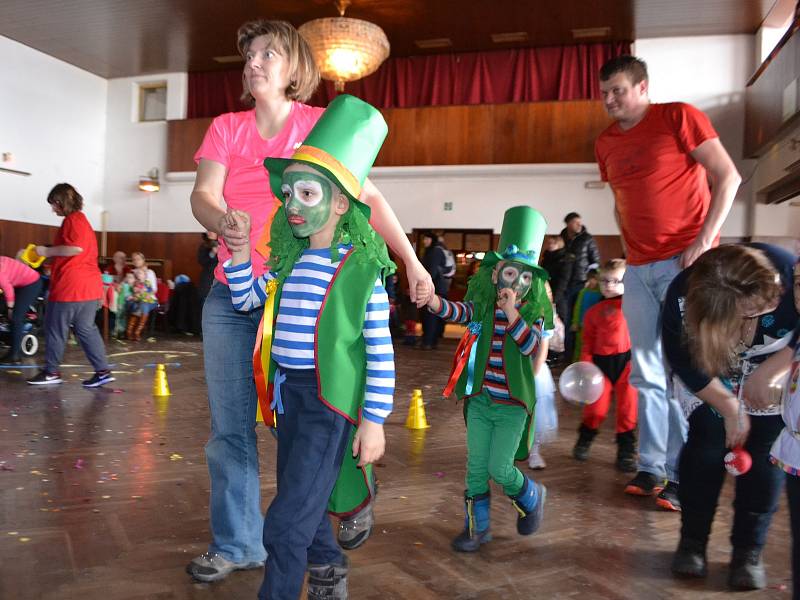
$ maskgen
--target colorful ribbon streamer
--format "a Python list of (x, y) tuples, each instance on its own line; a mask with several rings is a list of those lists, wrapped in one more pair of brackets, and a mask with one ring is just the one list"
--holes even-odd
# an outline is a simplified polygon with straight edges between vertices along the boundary
[(466, 364), (469, 363), (468, 368), (468, 376), (466, 393), (471, 394), (474, 384), (474, 372), (475, 360), (474, 343), (479, 338), (482, 327), (481, 323), (474, 321), (468, 324), (467, 329), (462, 337), (457, 348), (453, 361), (453, 366), (446, 386), (442, 394), (443, 397), (448, 397), (452, 392)]
[[(275, 415), (270, 402), (273, 385), (268, 382), (269, 365), (273, 335), (275, 295), (278, 285), (276, 280), (272, 279), (266, 283), (267, 298), (261, 322), (258, 329), (258, 333), (253, 355), (253, 367), (258, 399), (256, 420), (274, 428), (276, 422)], [(270, 421), (266, 420), (269, 415)]]

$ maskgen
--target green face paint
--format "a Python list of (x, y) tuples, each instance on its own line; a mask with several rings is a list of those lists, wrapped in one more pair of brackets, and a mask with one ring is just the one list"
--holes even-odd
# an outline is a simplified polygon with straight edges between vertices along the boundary
[(515, 293), (519, 301), (528, 293), (531, 288), (534, 276), (532, 268), (525, 264), (513, 261), (507, 261), (502, 263), (497, 274), (497, 289), (499, 290), (511, 288)]
[(298, 238), (307, 238), (321, 230), (329, 220), (333, 191), (331, 182), (324, 175), (302, 171), (292, 171), (283, 173), (281, 190), (288, 220), (294, 236)]

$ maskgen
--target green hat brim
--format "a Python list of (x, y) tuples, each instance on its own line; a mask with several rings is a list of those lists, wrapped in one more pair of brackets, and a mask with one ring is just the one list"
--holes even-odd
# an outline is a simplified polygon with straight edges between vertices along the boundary
[(361, 210), (368, 222), (371, 215), (370, 207), (347, 191), (336, 176), (328, 169), (319, 164), (310, 162), (305, 160), (268, 157), (264, 159), (263, 163), (269, 174), (270, 183), (270, 187), (273, 193), (280, 203), (283, 204), (282, 194), (281, 190), (283, 173), (288, 166), (295, 163), (304, 164), (323, 174), (340, 188), (342, 193)]

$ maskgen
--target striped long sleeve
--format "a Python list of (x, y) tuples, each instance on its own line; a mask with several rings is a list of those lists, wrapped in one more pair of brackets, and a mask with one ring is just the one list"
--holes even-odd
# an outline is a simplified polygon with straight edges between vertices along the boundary
[(529, 355), (533, 353), (542, 337), (542, 326), (539, 321), (532, 327), (528, 326), (520, 315), (515, 322), (508, 327), (508, 332), (518, 345), (521, 353), (524, 355)]
[(267, 300), (266, 284), (269, 280), (274, 279), (275, 275), (269, 271), (258, 279), (254, 279), (250, 260), (237, 266), (231, 266), (231, 258), (223, 263), (223, 269), (229, 284), (233, 306), (236, 311), (249, 312), (263, 305)]
[(440, 297), (441, 307), (439, 311), (433, 314), (447, 321), (456, 323), (465, 324), (473, 320), (474, 308), (472, 302), (454, 302)]
[(395, 371), (394, 354), (389, 324), (389, 305), (388, 296), (379, 278), (368, 303), (363, 332), (366, 344), (367, 371), (366, 376), (366, 390), (363, 413), (364, 418), (381, 425), (392, 411), (395, 382)]

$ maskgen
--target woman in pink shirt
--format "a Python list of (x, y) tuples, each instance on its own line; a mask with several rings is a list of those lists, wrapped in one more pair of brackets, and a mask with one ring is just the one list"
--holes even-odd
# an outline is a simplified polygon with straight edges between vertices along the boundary
[(0, 289), (3, 293), (8, 311), (8, 315), (11, 322), (11, 345), (9, 351), (1, 360), (6, 364), (21, 364), (21, 344), (23, 333), (24, 317), (29, 306), (34, 303), (41, 290), (42, 284), (38, 272), (20, 261), (0, 255)]
[[(215, 280), (204, 304), (202, 322), (205, 368), (211, 418), (211, 436), (205, 448), (211, 482), (210, 511), (212, 541), (207, 552), (191, 561), (186, 570), (199, 581), (216, 581), (236, 570), (262, 567), (266, 556), (262, 540), (263, 516), (261, 512), (255, 425), (257, 397), (252, 368), (252, 355), (262, 310), (238, 314), (233, 308), (222, 267), (233, 251), (245, 245), (244, 234), (226, 227), (222, 198), (228, 207), (249, 213), (252, 224), (250, 238), (252, 271), (257, 278), (265, 270), (269, 225), (278, 207), (263, 162), (265, 157), (290, 157), (312, 128), (324, 110), (304, 104), (315, 90), (321, 78), (307, 44), (289, 22), (260, 20), (243, 24), (237, 33), (237, 46), (245, 61), (243, 74), (244, 100), (254, 107), (250, 110), (216, 116), (194, 158), (198, 166), (191, 202), (193, 214), (205, 229), (221, 235)], [(411, 299), (425, 305), (432, 290), (431, 278), (420, 263), (403, 230), (384, 197), (370, 181), (366, 179), (360, 199), (371, 207), (371, 223), (406, 267)]]

